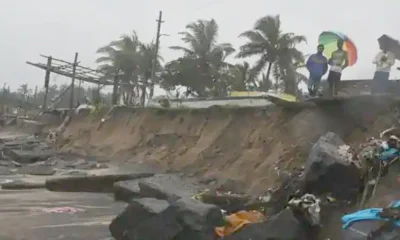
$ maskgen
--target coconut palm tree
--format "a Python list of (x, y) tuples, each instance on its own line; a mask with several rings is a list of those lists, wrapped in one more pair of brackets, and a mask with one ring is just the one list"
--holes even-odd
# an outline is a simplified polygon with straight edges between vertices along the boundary
[(161, 55), (159, 55), (155, 58), (156, 45), (152, 43), (148, 44), (141, 44), (140, 50), (139, 69), (139, 73), (145, 84), (151, 83), (150, 91), (149, 96), (150, 100), (153, 96), (154, 92), (154, 84), (156, 84), (159, 82), (157, 78), (152, 82), (151, 76), (153, 68), (153, 60), (155, 59), (156, 63), (155, 64), (155, 72), (159, 72), (163, 69), (162, 68), (161, 62), (164, 61)]
[[(192, 68), (192, 73), (193, 77), (193, 81), (200, 81), (200, 82), (192, 85), (200, 88), (193, 90), (197, 92), (201, 95), (210, 92), (214, 95), (218, 95), (222, 94), (221, 89), (218, 85), (218, 79), (220, 74), (220, 70), (230, 66), (225, 59), (235, 51), (231, 44), (227, 43), (217, 44), (218, 32), (218, 25), (214, 19), (210, 20), (199, 20), (196, 22), (191, 23), (186, 26), (186, 31), (180, 33), (182, 41), (188, 46), (172, 46), (171, 49), (177, 50), (183, 52), (184, 56), (172, 65), (177, 69), (178, 64), (180, 68), (179, 72), (184, 71), (183, 66), (186, 66)], [(201, 89), (203, 85), (205, 89)]]
[[(237, 57), (244, 58), (255, 56), (259, 56), (259, 58), (252, 69), (256, 75), (262, 71), (267, 66), (266, 81), (270, 80), (271, 71), (273, 71), (276, 81), (283, 80), (285, 84), (285, 92), (293, 92), (292, 86), (294, 81), (289, 78), (291, 65), (295, 62), (304, 62), (304, 56), (300, 51), (296, 49), (296, 45), (306, 41), (305, 37), (301, 35), (296, 35), (293, 33), (284, 33), (281, 29), (281, 23), (279, 15), (275, 16), (267, 16), (260, 19), (256, 22), (253, 29), (242, 33), (239, 37), (245, 37), (248, 39), (247, 43), (240, 47), (240, 51)], [(264, 84), (265, 86), (269, 84)]]
[(139, 40), (137, 35), (134, 31), (131, 35), (122, 35), (119, 40), (113, 41), (107, 45), (98, 49), (97, 53), (102, 55), (95, 61), (99, 64), (98, 69), (105, 73), (106, 77), (110, 78), (116, 74), (120, 73), (121, 77), (122, 85), (121, 89), (123, 93), (125, 103), (133, 103), (134, 94), (133, 89), (133, 85), (138, 83), (139, 78), (139, 74), (140, 52), (142, 44)]

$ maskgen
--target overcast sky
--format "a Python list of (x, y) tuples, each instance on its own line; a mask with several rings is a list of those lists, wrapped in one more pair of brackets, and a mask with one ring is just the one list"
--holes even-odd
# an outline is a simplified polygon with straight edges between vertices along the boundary
[[(0, 59), (0, 87), (6, 82), (14, 89), (27, 82), (32, 88), (36, 85), (43, 86), (44, 71), (25, 64), (25, 61), (46, 61), (38, 55), (44, 54), (63, 59), (73, 61), (75, 51), (79, 53), (79, 59), (83, 66), (95, 67), (96, 49), (125, 33), (135, 30), (142, 41), (150, 42), (155, 37), (157, 12), (162, 9), (165, 22), (162, 26), (162, 33), (170, 35), (161, 37), (161, 51), (166, 61), (177, 57), (181, 54), (170, 50), (168, 46), (182, 44), (177, 33), (184, 30), (185, 24), (200, 19), (215, 19), (220, 26), (219, 42), (229, 42), (238, 48), (245, 40), (237, 38), (241, 32), (251, 29), (255, 21), (262, 16), (280, 14), (283, 25), (283, 31), (306, 35), (309, 44), (299, 47), (307, 54), (315, 51), (318, 36), (321, 31), (328, 30), (340, 31), (351, 37), (358, 49), (358, 61), (356, 65), (344, 71), (343, 79), (357, 79), (372, 78), (374, 67), (371, 62), (378, 49), (377, 37), (385, 33), (400, 39), (399, 25), (400, 21), (400, 0), (338, 0), (334, 1), (304, 0), (186, 0), (81, 0), (0, 0), (0, 28), (1, 32)], [(400, 78), (400, 71), (393, 70), (390, 78)], [(62, 82), (62, 77), (53, 77), (51, 81)]]

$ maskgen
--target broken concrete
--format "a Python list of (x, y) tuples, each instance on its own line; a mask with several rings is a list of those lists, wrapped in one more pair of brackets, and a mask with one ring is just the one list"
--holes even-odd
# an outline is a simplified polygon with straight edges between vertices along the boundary
[(182, 179), (179, 175), (175, 174), (158, 174), (152, 177), (144, 179), (139, 182), (140, 192), (140, 196), (144, 197), (148, 197), (166, 200), (173, 202), (183, 197), (187, 197), (189, 198), (196, 194), (197, 190), (199, 190), (199, 186), (192, 182), (188, 180)]
[(114, 198), (116, 201), (120, 201), (129, 202), (134, 198), (140, 197), (140, 193), (139, 180), (132, 180), (128, 181), (124, 181), (116, 182), (114, 185)]
[(167, 201), (149, 198), (145, 198), (132, 201), (125, 210), (112, 221), (109, 227), (111, 233), (113, 237), (117, 240), (127, 239), (126, 236), (128, 232), (131, 232), (142, 222), (153, 217), (167, 209), (169, 205)]
[[(139, 223), (137, 227), (127, 232), (126, 239), (131, 240), (145, 240), (149, 239), (154, 240), (173, 240), (180, 239), (176, 237), (183, 229), (179, 222), (177, 220), (176, 213), (173, 208), (168, 208), (157, 215), (150, 218), (146, 219)], [(188, 239), (192, 239), (197, 240), (192, 238), (185, 238)]]
[(14, 180), (12, 181), (6, 182), (2, 184), (1, 183), (1, 188), (7, 190), (18, 190), (29, 189), (33, 189), (44, 188), (46, 184), (42, 183), (36, 183), (28, 182), (21, 180)]
[(341, 152), (341, 147), (346, 144), (335, 133), (329, 132), (318, 140), (311, 149), (307, 163), (304, 177), (305, 185), (305, 192), (317, 194), (331, 193), (332, 197), (343, 200), (347, 200), (356, 199), (361, 187), (361, 172), (351, 159), (347, 159)]
[(28, 166), (23, 166), (20, 168), (19, 168), (17, 172), (21, 174), (37, 175), (48, 176), (54, 175), (56, 172), (56, 170), (52, 167), (44, 165), (26, 165)]
[(16, 149), (12, 150), (4, 151), (7, 156), (8, 156), (15, 161), (23, 164), (27, 164), (34, 163), (38, 161), (42, 161), (47, 159), (51, 156), (55, 154), (55, 152), (51, 150), (40, 151), (30, 150), (17, 150)]
[(214, 227), (224, 225), (223, 215), (222, 214), (221, 209), (214, 205), (202, 203), (202, 202), (189, 198), (182, 198), (171, 204), (177, 215), (179, 222), (186, 228), (191, 230), (205, 233), (210, 232), (214, 232)]
[(126, 173), (124, 174), (109, 174), (101, 175), (81, 176), (77, 176), (59, 177), (47, 180), (46, 183), (46, 188), (51, 191), (77, 192), (113, 192), (113, 186), (115, 182), (143, 178), (150, 177), (155, 174), (149, 173)]

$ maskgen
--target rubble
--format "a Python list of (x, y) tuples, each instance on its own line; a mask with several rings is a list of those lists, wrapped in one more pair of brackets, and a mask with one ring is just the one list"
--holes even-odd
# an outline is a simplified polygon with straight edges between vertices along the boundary
[(52, 191), (75, 192), (113, 192), (113, 186), (115, 182), (142, 178), (149, 177), (153, 175), (152, 173), (119, 173), (115, 174), (92, 175), (86, 176), (70, 176), (53, 178), (46, 181), (46, 189)]
[(139, 181), (140, 195), (142, 197), (148, 197), (166, 200), (172, 201), (176, 201), (182, 197), (187, 197), (189, 198), (196, 194), (196, 191), (199, 190), (198, 186), (194, 183), (187, 180), (183, 181), (183, 180), (179, 175), (175, 174), (157, 174), (153, 177), (147, 178)]
[(321, 137), (313, 146), (310, 152), (307, 162), (304, 176), (305, 192), (313, 193), (318, 195), (323, 194), (330, 193), (334, 198), (342, 200), (356, 200), (362, 185), (361, 179), (362, 175), (361, 169), (357, 165), (343, 150), (346, 149), (345, 144), (335, 133), (330, 132)]
[(150, 198), (141, 198), (143, 199), (134, 200), (127, 206), (125, 210), (112, 221), (109, 227), (111, 234), (117, 240), (127, 239), (125, 237), (129, 231), (131, 231), (137, 227), (140, 223), (150, 218), (155, 216), (168, 208), (169, 205), (167, 201)]

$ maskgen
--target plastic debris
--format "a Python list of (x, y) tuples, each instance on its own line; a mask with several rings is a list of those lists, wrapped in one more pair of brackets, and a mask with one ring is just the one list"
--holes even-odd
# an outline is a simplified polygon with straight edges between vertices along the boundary
[(84, 212), (85, 210), (80, 208), (70, 207), (56, 207), (52, 208), (44, 208), (40, 209), (44, 212), (49, 213), (73, 213)]

